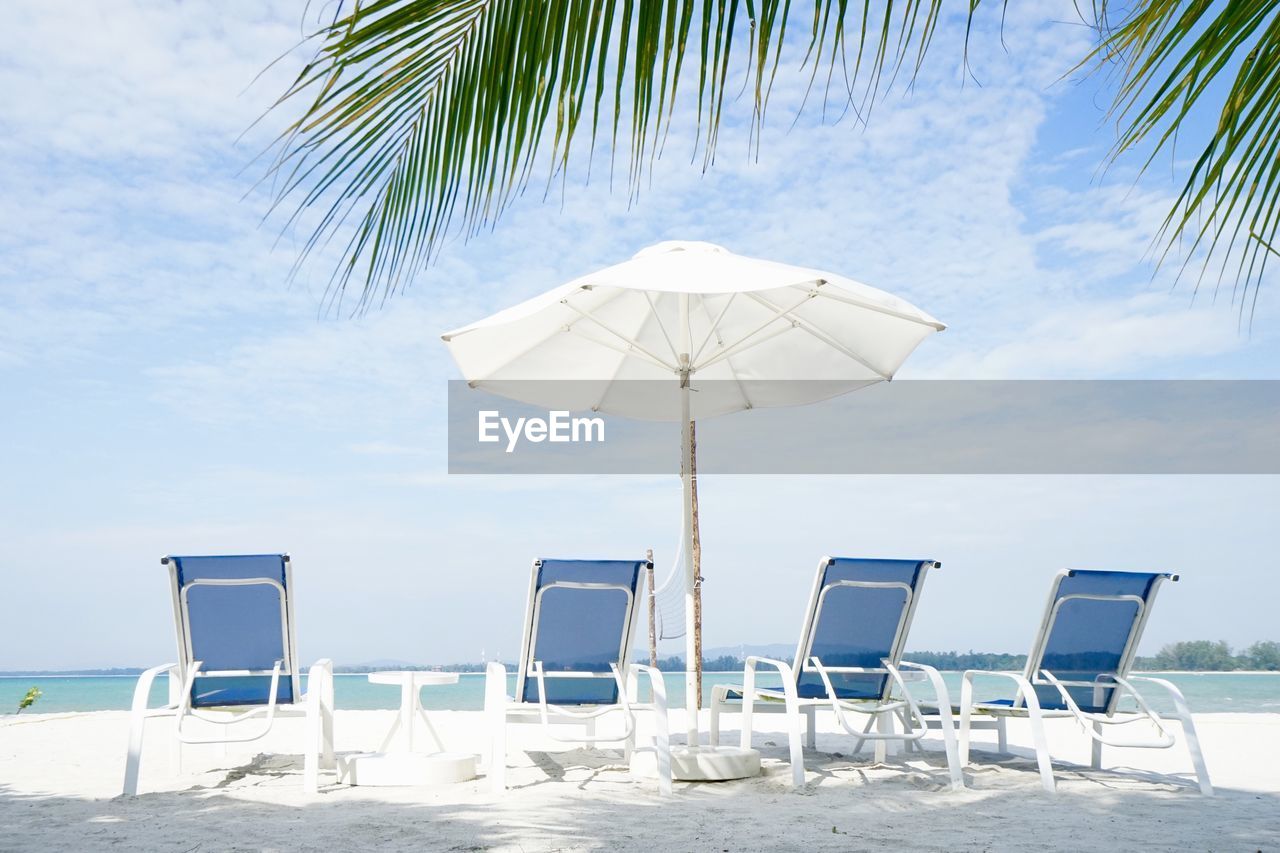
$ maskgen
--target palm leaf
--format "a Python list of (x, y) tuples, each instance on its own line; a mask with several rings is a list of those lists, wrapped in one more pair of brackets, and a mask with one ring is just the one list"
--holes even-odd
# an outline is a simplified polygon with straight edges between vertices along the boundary
[[(301, 112), (284, 131), (270, 172), (277, 186), (274, 209), (293, 208), (284, 227), (295, 227), (309, 210), (318, 210), (298, 263), (336, 238), (344, 242), (326, 295), (338, 308), (353, 281), (359, 288), (356, 312), (399, 291), (435, 257), (445, 239), (459, 233), (464, 239), (493, 224), (534, 176), (540, 153), (545, 155), (547, 180), (565, 175), (575, 141), (586, 134), (592, 152), (605, 132), (614, 169), (624, 175), (630, 192), (637, 192), (669, 129), (680, 85), (696, 76), (697, 150), (707, 168), (713, 161), (733, 59), (744, 53), (756, 131), (763, 118), (792, 13), (791, 0), (412, 0), (369, 0), (355, 4), (317, 32), (318, 52), (276, 106)], [(868, 2), (851, 9), (848, 0), (815, 0), (808, 23), (807, 67), (828, 100), (835, 67), (856, 52), (844, 95), (847, 104), (862, 111), (901, 68), (915, 73), (941, 17), (941, 0), (887, 0), (878, 14)]]
[(1195, 260), (1201, 261), (1195, 289), (1213, 273), (1215, 290), (1228, 279), (1243, 316), (1246, 305), (1254, 306), (1280, 220), (1280, 7), (1280, 0), (1233, 0), (1227, 3), (1204, 0), (1149, 0), (1134, 5), (1113, 28), (1108, 20), (1106, 0), (1098, 0), (1095, 12), (1102, 39), (1087, 62), (1119, 69), (1117, 94), (1111, 111), (1120, 131), (1110, 157), (1114, 159), (1147, 145), (1146, 167), (1162, 152), (1172, 152), (1181, 132), (1205, 110), (1216, 112), (1214, 127), (1200, 147), (1184, 183), (1157, 236), (1160, 262), (1182, 256), (1179, 278)]
[[(299, 256), (299, 263), (337, 236), (346, 241), (327, 295), (338, 305), (353, 280), (359, 283), (356, 311), (396, 292), (430, 261), (451, 233), (466, 238), (494, 223), (534, 175), (538, 152), (546, 152), (546, 179), (566, 175), (575, 140), (589, 136), (588, 163), (603, 132), (610, 148), (611, 180), (621, 157), (629, 192), (637, 192), (670, 127), (681, 81), (696, 86), (696, 156), (712, 165), (733, 58), (745, 51), (756, 141), (793, 13), (809, 32), (804, 64), (827, 105), (837, 64), (845, 69), (845, 107), (863, 115), (899, 72), (917, 73), (942, 15), (941, 0), (887, 0), (879, 7), (840, 0), (816, 0), (808, 11), (793, 9), (790, 0), (593, 0), (366, 0), (339, 14), (318, 32), (319, 52), (276, 106), (302, 112), (284, 132), (271, 173), (277, 180), (276, 208), (293, 205), (287, 228), (313, 207), (321, 211)], [(1194, 116), (1210, 109), (1218, 114), (1157, 237), (1161, 262), (1181, 255), (1183, 274), (1194, 259), (1203, 261), (1196, 289), (1217, 261), (1217, 286), (1229, 277), (1242, 308), (1256, 297), (1280, 220), (1280, 0), (1142, 0), (1131, 5), (1113, 27), (1107, 0), (1094, 0), (1091, 21), (1099, 30), (1099, 47), (1080, 65), (1119, 69), (1112, 114), (1120, 130), (1110, 158), (1147, 148), (1144, 168), (1175, 144)], [(980, 0), (968, 1), (969, 25)]]

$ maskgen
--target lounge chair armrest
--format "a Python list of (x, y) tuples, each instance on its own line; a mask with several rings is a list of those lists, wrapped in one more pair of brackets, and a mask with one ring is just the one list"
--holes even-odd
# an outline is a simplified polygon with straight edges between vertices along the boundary
[(745, 660), (745, 668), (749, 671), (754, 671), (757, 667), (761, 665), (775, 669), (780, 673), (785, 681), (794, 681), (794, 673), (791, 665), (783, 661), (759, 656), (748, 656)]
[(651, 685), (656, 690), (660, 688), (665, 696), (665, 678), (662, 672), (657, 668), (642, 664), (631, 664), (630, 671), (645, 675), (649, 680)]
[(642, 674), (648, 678), (651, 687), (652, 703), (660, 712), (665, 713), (667, 706), (667, 694), (664, 675), (659, 669), (643, 664), (633, 664), (630, 668), (630, 672)]
[(508, 699), (507, 686), (507, 671), (505, 665), (496, 661), (486, 663), (485, 674), (485, 697), (486, 709), (493, 710), (504, 706)]
[[(940, 708), (946, 707), (945, 717), (950, 715), (950, 696), (939, 671), (934, 666), (903, 660), (897, 664), (899, 669), (909, 669), (921, 673), (924, 678), (928, 680), (935, 693), (936, 700)], [(906, 690), (905, 683), (902, 688)]]
[[(178, 666), (175, 662), (157, 666), (146, 670), (140, 675), (134, 691), (131, 708), (133, 714), (144, 713), (148, 710), (149, 698), (154, 680), (160, 674), (168, 671), (170, 678), (176, 678), (178, 673)], [(175, 704), (171, 703), (163, 707), (168, 708), (175, 707)]]
[(1174, 684), (1166, 679), (1147, 676), (1130, 676), (1126, 678), (1115, 676), (1114, 679), (1135, 701), (1142, 713), (1154, 721), (1161, 730), (1168, 734), (1167, 730), (1160, 715), (1153, 710), (1131, 682), (1141, 682), (1151, 684), (1164, 689), (1174, 703), (1176, 713), (1181, 717), (1190, 715), (1190, 708), (1181, 690)]
[[(1124, 679), (1115, 679), (1124, 687), (1128, 687), (1123, 682), (1141, 682), (1153, 684), (1164, 689), (1177, 704), (1185, 704), (1186, 700), (1181, 690), (1173, 683), (1167, 679), (1148, 676), (1140, 676), (1130, 675)], [(1136, 695), (1136, 691), (1129, 688), (1130, 695)]]
[(331, 683), (333, 676), (333, 663), (331, 659), (325, 658), (315, 661), (308, 669), (308, 674), (306, 695), (314, 694), (323, 698), (326, 687)]
[(757, 666), (765, 666), (777, 670), (781, 677), (784, 697), (790, 704), (798, 701), (794, 671), (791, 665), (780, 660), (757, 656), (748, 656), (745, 661), (743, 698), (744, 702), (754, 693), (755, 675)]
[(936, 667), (928, 665), (904, 660), (898, 661), (898, 667), (903, 668), (907, 668), (923, 672), (928, 678), (933, 674), (938, 674), (939, 672)]
[(1033, 686), (1023, 673), (1007, 671), (983, 670), (970, 669), (962, 673), (961, 703), (962, 711), (972, 707), (972, 692), (973, 680), (976, 675), (999, 677), (1013, 681), (1018, 687), (1021, 694), (1029, 709), (1033, 709), (1038, 714), (1040, 710), (1038, 695)]
[(331, 659), (325, 658), (316, 661), (308, 668), (308, 685), (312, 684), (311, 679), (327, 677), (331, 678), (333, 675), (333, 663)]

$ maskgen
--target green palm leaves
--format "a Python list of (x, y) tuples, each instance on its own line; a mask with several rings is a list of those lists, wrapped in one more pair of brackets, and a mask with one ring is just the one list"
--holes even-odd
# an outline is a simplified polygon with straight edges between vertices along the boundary
[[(346, 242), (328, 294), (337, 303), (353, 281), (360, 287), (356, 310), (394, 293), (431, 260), (453, 228), (467, 236), (494, 222), (534, 175), (561, 175), (572, 153), (607, 136), (616, 171), (623, 150), (627, 183), (634, 190), (660, 147), (682, 82), (689, 88), (696, 77), (698, 152), (710, 165), (727, 88), (741, 84), (730, 80), (731, 59), (745, 53), (757, 120), (761, 120), (792, 10), (789, 0), (538, 0), (372, 0), (356, 5), (317, 34), (323, 45), (276, 107), (301, 110), (301, 116), (289, 125), (272, 172), (277, 179), (277, 202), (295, 205), (291, 225), (310, 209), (322, 210), (301, 253), (302, 259), (338, 235)], [(808, 63), (814, 75), (852, 48), (861, 62), (878, 69), (922, 56), (940, 14), (941, 0), (886, 4), (879, 25), (864, 20), (855, 39), (846, 34), (847, 2), (818, 2), (808, 22)]]
[(1113, 30), (1107, 26), (1105, 0), (1097, 10), (1106, 36), (1094, 57), (1117, 62), (1121, 75), (1113, 111), (1120, 127), (1113, 157), (1136, 148), (1145, 141), (1153, 143), (1147, 161), (1172, 148), (1184, 123), (1198, 111), (1217, 111), (1217, 122), (1208, 140), (1199, 145), (1193, 165), (1159, 236), (1166, 240), (1161, 259), (1177, 251), (1184, 255), (1184, 265), (1198, 258), (1202, 261), (1196, 287), (1210, 275), (1216, 287), (1225, 278), (1231, 282), (1242, 310), (1256, 299), (1280, 217), (1280, 4), (1272, 0), (1233, 0), (1226, 2), (1194, 0), (1149, 0), (1135, 5)]
[[(533, 180), (550, 184), (576, 156), (589, 160), (597, 144), (608, 142), (614, 176), (635, 191), (653, 163), (672, 121), (678, 95), (696, 99), (695, 157), (712, 164), (726, 91), (749, 93), (758, 131), (785, 40), (804, 48), (804, 66), (816, 89), (837, 88), (855, 110), (867, 105), (897, 73), (918, 71), (943, 13), (942, 0), (886, 0), (879, 4), (826, 0), (801, 5), (782, 0), (366, 0), (348, 8), (318, 33), (319, 51), (276, 107), (300, 114), (286, 129), (274, 167), (278, 205), (291, 205), (295, 222), (310, 231), (298, 262), (337, 237), (342, 251), (327, 294), (338, 306), (354, 282), (355, 311), (397, 292), (438, 253), (446, 238), (488, 228)], [(1169, 250), (1217, 264), (1217, 276), (1230, 274), (1244, 297), (1261, 277), (1280, 219), (1280, 0), (1149, 0), (1134, 3), (1112, 28), (1105, 0), (1096, 0), (1088, 21), (1099, 31), (1099, 48), (1082, 63), (1119, 68), (1114, 114), (1120, 126), (1115, 156), (1151, 143), (1150, 158), (1169, 148), (1197, 110), (1220, 110), (1217, 128), (1203, 146), (1162, 232)], [(980, 0), (970, 0), (960, 12), (970, 20)]]

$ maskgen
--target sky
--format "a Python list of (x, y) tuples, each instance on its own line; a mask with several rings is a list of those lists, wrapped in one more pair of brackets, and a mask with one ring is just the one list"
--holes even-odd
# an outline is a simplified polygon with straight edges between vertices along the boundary
[[(863, 124), (807, 109), (792, 127), (806, 78), (782, 72), (757, 159), (747, 143), (748, 99), (729, 103), (715, 166), (705, 174), (693, 156), (689, 105), (682, 104), (663, 156), (639, 198), (574, 173), (561, 197), (529, 190), (489, 233), (449, 242), (437, 263), (385, 306), (355, 318), (323, 312), (324, 257), (288, 281), (300, 238), (268, 217), (260, 154), (283, 124), (279, 115), (253, 125), (305, 61), (303, 2), (194, 4), (122, 0), (108, 5), (22, 0), (8, 4), (0, 51), (0, 669), (144, 666), (172, 658), (174, 633), (161, 554), (289, 552), (293, 555), (302, 660), (452, 662), (516, 656), (530, 562), (537, 557), (635, 556), (652, 547), (663, 575), (679, 538), (679, 482), (663, 477), (450, 477), (446, 472), (446, 384), (459, 377), (438, 335), (666, 239), (706, 240), (743, 253), (836, 271), (900, 295), (949, 324), (918, 349), (899, 377), (960, 379), (1280, 378), (1280, 300), (1265, 286), (1249, 329), (1228, 294), (1197, 293), (1147, 261), (1152, 237), (1177, 190), (1185, 160), (1165, 158), (1143, 176), (1135, 159), (1100, 168), (1112, 139), (1104, 80), (1063, 76), (1090, 46), (1067, 1), (1011, 6), (1001, 39), (995, 12), (976, 21), (969, 77), (958, 63), (965, 22), (946, 18), (917, 85), (892, 91)], [(1180, 639), (1224, 639), (1236, 646), (1275, 637), (1275, 514), (1280, 488), (1275, 477), (727, 476), (700, 479), (706, 646), (794, 642), (816, 562), (821, 555), (927, 557), (943, 562), (920, 603), (909, 648), (1020, 652), (1030, 643), (1052, 574), (1065, 567), (1176, 570), (1183, 579), (1163, 592), (1141, 651)]]

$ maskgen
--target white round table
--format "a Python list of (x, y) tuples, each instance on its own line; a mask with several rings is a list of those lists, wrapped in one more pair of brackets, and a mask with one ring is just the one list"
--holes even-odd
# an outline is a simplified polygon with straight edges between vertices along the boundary
[[(476, 755), (468, 753), (448, 752), (421, 703), (421, 690), (425, 687), (458, 683), (458, 673), (426, 671), (387, 671), (369, 673), (368, 680), (372, 684), (399, 685), (401, 689), (400, 711), (378, 752), (357, 754), (340, 759), (341, 781), (352, 785), (375, 786), (398, 786), (449, 783), (470, 780), (476, 776)], [(415, 749), (415, 727), (420, 718), (425, 725), (435, 751), (423, 752)]]

